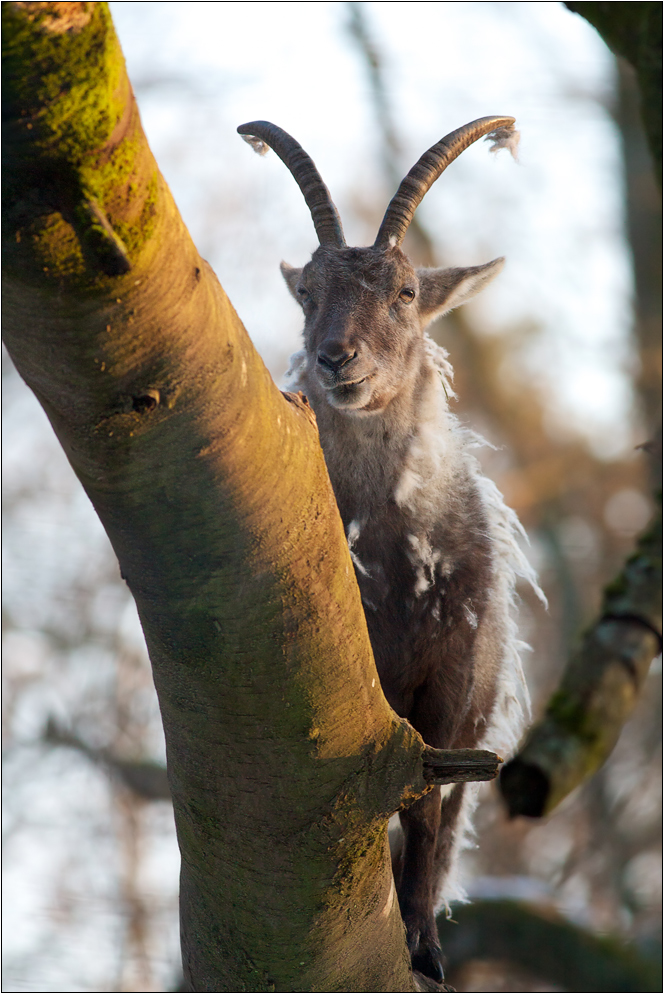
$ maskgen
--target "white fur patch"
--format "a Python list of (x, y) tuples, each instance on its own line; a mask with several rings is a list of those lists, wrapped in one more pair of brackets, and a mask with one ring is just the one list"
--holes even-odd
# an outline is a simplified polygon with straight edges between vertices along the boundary
[(411, 562), (416, 568), (416, 581), (414, 589), (415, 596), (419, 597), (433, 586), (435, 578), (436, 567), (441, 557), (440, 551), (433, 549), (425, 535), (408, 534), (408, 540), (412, 550), (408, 554)]
[(476, 613), (467, 601), (464, 605), (464, 612), (467, 620), (469, 624), (472, 629), (476, 629), (478, 626), (478, 617)]
[(264, 155), (269, 151), (269, 147), (263, 140), (256, 136), (248, 135), (242, 135), (243, 140), (249, 144), (257, 154)]
[(518, 147), (520, 140), (520, 134), (516, 129), (515, 131), (514, 124), (498, 128), (487, 136), (484, 140), (492, 143), (489, 151), (494, 153), (503, 148), (507, 148), (514, 159), (517, 160)]
[(289, 362), (289, 367), (284, 378), (284, 383), (287, 387), (295, 392), (300, 388), (299, 380), (305, 370), (307, 358), (306, 351), (303, 349), (291, 355)]
[(428, 532), (444, 512), (446, 498), (458, 458), (451, 448), (456, 448), (452, 431), (456, 422), (448, 409), (448, 399), (455, 396), (451, 384), (453, 373), (446, 351), (425, 334), (424, 338), (425, 354), (428, 361), (430, 373), (419, 402), (417, 434), (413, 437), (394, 494), (394, 498), (398, 505), (412, 509), (416, 518)]
[(425, 351), (432, 364), (437, 370), (441, 379), (445, 395), (447, 399), (454, 398), (457, 396), (452, 387), (452, 383), (454, 376), (454, 372), (448, 358), (449, 354), (443, 347), (439, 345), (425, 332), (424, 339)]
[(394, 494), (394, 498), (397, 504), (401, 505), (405, 504), (412, 493), (422, 485), (422, 478), (410, 467), (406, 466), (399, 478)]
[[(363, 576), (367, 577), (371, 576), (365, 567), (364, 567), (356, 553), (354, 553), (350, 548), (350, 553), (351, 559), (357, 569)], [(375, 611), (375, 606), (371, 605)]]
[(358, 539), (361, 531), (359, 523), (355, 518), (349, 523), (347, 531), (347, 539), (349, 547), (352, 547)]
[[(353, 547), (360, 535), (360, 526), (358, 520), (352, 520), (349, 524), (347, 531), (347, 540), (351, 558), (358, 571), (365, 577), (371, 576), (361, 562), (359, 558), (353, 550)], [(368, 605), (375, 611), (376, 607), (372, 604)]]

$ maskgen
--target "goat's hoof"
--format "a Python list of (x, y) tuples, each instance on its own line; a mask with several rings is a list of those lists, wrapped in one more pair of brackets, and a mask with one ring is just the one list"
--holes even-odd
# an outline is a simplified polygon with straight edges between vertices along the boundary
[(444, 977), (442, 958), (442, 950), (438, 944), (421, 939), (416, 949), (411, 951), (411, 961), (413, 970), (433, 979), (436, 983), (442, 984)]

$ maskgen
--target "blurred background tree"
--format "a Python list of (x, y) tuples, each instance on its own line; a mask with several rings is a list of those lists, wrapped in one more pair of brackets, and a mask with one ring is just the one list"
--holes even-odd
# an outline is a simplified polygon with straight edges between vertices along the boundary
[[(233, 130), (242, 120), (270, 116), (293, 133), (320, 162), (355, 243), (371, 242), (394, 185), (426, 147), (452, 127), (486, 113), (515, 113), (524, 135), (520, 168), (470, 149), (418, 213), (406, 251), (423, 264), (471, 264), (505, 253), (512, 264), (495, 294), (436, 323), (432, 333), (449, 351), (456, 371), (457, 413), (496, 446), (477, 453), (525, 525), (551, 610), (546, 615), (523, 589), (522, 632), (532, 647), (527, 674), (536, 715), (554, 688), (574, 639), (596, 612), (602, 587), (614, 575), (652, 511), (645, 461), (634, 447), (647, 440), (660, 397), (661, 205), (639, 116), (635, 72), (625, 61), (616, 62), (590, 27), (558, 3), (179, 4), (111, 3), (151, 145), (195, 239), (216, 269), (277, 379), (297, 345), (298, 319), (276, 272), (281, 254), (295, 264), (307, 257), (314, 235), (291, 178), (248, 155)], [(5, 990), (158, 991), (178, 985), (177, 852), (163, 768), (163, 747), (157, 706), (139, 624), (104, 535), (37, 405), (7, 361), (3, 371), (5, 415), (5, 747), (6, 917)], [(658, 954), (661, 898), (660, 814), (661, 662), (654, 664), (637, 710), (606, 767), (543, 822), (508, 821), (494, 787), (484, 789), (476, 822), (479, 846), (465, 854), (465, 880), (482, 922), (507, 921), (518, 901), (536, 925), (556, 914), (575, 927), (558, 938), (570, 959), (580, 930), (630, 943), (627, 970)], [(584, 980), (517, 961), (509, 944), (468, 942), (471, 909), (458, 909), (449, 939), (451, 981), (462, 991), (606, 990), (605, 960), (584, 948)]]

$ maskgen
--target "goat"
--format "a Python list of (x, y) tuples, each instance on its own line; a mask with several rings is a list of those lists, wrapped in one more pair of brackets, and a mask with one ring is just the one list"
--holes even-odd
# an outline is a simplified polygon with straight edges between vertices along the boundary
[[(518, 137), (512, 117), (485, 117), (452, 132), (426, 152), (406, 176), (387, 209), (373, 247), (347, 247), (338, 213), (312, 160), (292, 137), (268, 121), (251, 122), (236, 129), (261, 154), (271, 147), (291, 171), (309, 206), (320, 244), (304, 268), (280, 265), (289, 290), (304, 312), (304, 349), (293, 357), (289, 374), (292, 389), (304, 391), (316, 415), (322, 448), (350, 548), (381, 686), (391, 707), (415, 727), (428, 745), (440, 748), (489, 748), (506, 753), (520, 734), (521, 697), (527, 700), (512, 609), (516, 575), (536, 580), (516, 541), (521, 526), (490, 480), (483, 476), (471, 451), (477, 440), (448, 410), (452, 372), (446, 354), (423, 331), (433, 319), (473, 297), (501, 271), (504, 258), (468, 268), (414, 269), (400, 246), (418, 204), (449, 163), (476, 139), (487, 135), (497, 147), (515, 148)], [(433, 909), (459, 895), (452, 882), (458, 854), (468, 830), (474, 790), (459, 784), (435, 789), (399, 814), (403, 835), (401, 850), (393, 852), (393, 870), (413, 968), (439, 981), (444, 977)]]

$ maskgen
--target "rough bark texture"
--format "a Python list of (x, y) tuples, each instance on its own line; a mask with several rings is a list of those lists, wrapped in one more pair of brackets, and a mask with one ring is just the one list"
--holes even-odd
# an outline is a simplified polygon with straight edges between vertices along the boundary
[(431, 784), (447, 784), (461, 782), (472, 782), (489, 781), (497, 777), (502, 759), (490, 751), (470, 749), (438, 749), (427, 746), (423, 755), (423, 774), (426, 781)]
[(7, 3), (3, 5), (5, 205), (4, 228), (4, 336), (19, 371), (38, 397), (107, 531), (137, 603), (151, 658), (165, 727), (169, 778), (182, 857), (181, 917), (185, 978), (196, 991), (414, 991), (389, 863), (386, 820), (402, 803), (428, 790), (422, 771), (423, 742), (387, 705), (376, 674), (353, 569), (310, 412), (298, 398), (286, 398), (276, 389), (213, 273), (195, 250), (147, 146), (105, 3)]

